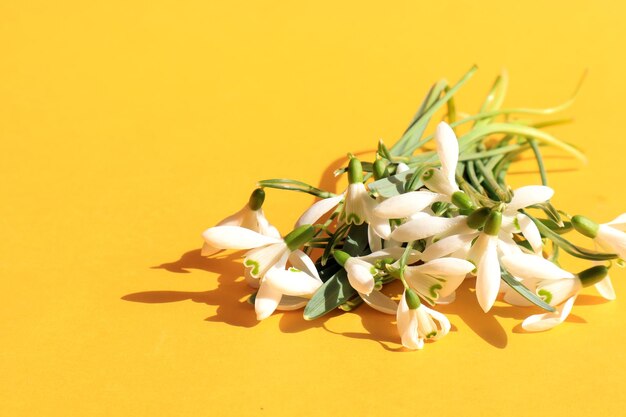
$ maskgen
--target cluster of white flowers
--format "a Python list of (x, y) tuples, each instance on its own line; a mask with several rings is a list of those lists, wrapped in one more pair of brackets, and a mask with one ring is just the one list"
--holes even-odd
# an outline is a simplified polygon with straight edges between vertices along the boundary
[[(503, 302), (518, 306), (539, 304), (552, 311), (531, 315), (521, 325), (527, 331), (547, 330), (564, 321), (570, 312), (577, 295), (583, 287), (594, 285), (603, 297), (613, 300), (615, 296), (606, 266), (596, 265), (577, 274), (566, 271), (547, 257), (546, 238), (538, 228), (537, 220), (528, 215), (524, 209), (547, 202), (553, 195), (553, 189), (542, 185), (530, 185), (513, 190), (509, 202), (487, 201), (462, 191), (457, 181), (459, 143), (452, 128), (442, 121), (436, 128), (435, 138), (440, 167), (426, 169), (422, 176), (423, 186), (419, 189), (384, 198), (369, 191), (364, 180), (362, 163), (352, 156), (348, 167), (349, 185), (343, 193), (316, 201), (297, 221), (294, 230), (281, 238), (276, 229), (268, 223), (261, 208), (265, 194), (261, 188), (255, 190), (248, 204), (237, 213), (204, 232), (203, 255), (210, 255), (221, 249), (249, 250), (244, 257), (245, 277), (250, 285), (258, 289), (254, 301), (257, 319), (264, 319), (277, 310), (291, 310), (304, 307), (324, 284), (317, 266), (308, 255), (313, 247), (321, 247), (335, 255), (329, 260), (344, 270), (355, 297), (382, 313), (395, 315), (402, 344), (408, 349), (422, 349), (426, 340), (437, 340), (449, 332), (451, 325), (447, 317), (428, 307), (454, 302), (456, 290), (464, 280), (475, 278), (476, 297), (481, 308), (488, 313), (501, 293)], [(583, 216), (575, 216), (570, 220), (574, 228), (594, 240), (600, 248), (626, 259), (626, 213), (611, 222), (599, 226)], [(344, 231), (359, 225), (367, 225), (367, 246), (359, 255), (341, 250), (341, 242), (332, 238)], [(383, 284), (396, 279), (402, 282), (404, 290), (398, 303), (381, 292)], [(404, 163), (396, 165), (396, 175), (409, 169)], [(319, 222), (331, 212), (330, 221)], [(336, 230), (329, 229), (334, 219)]]

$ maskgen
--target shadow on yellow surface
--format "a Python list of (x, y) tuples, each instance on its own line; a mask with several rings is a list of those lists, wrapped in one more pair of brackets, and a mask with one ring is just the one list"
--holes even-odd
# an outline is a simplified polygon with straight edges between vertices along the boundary
[[(207, 318), (206, 321), (222, 323), (243, 327), (252, 327), (258, 323), (252, 310), (245, 300), (251, 293), (250, 289), (240, 277), (242, 269), (238, 252), (214, 258), (203, 258), (198, 249), (184, 253), (177, 261), (162, 264), (153, 268), (160, 268), (177, 274), (188, 273), (191, 268), (219, 274), (217, 278), (218, 286), (214, 290), (195, 292), (168, 290), (162, 291), (147, 291), (123, 295), (122, 300), (143, 303), (167, 303), (185, 301), (191, 301), (217, 307), (216, 314)], [(497, 318), (512, 319), (520, 321), (512, 330), (515, 333), (526, 333), (521, 327), (521, 321), (532, 314), (542, 313), (538, 307), (514, 307), (498, 302), (487, 315), (481, 309), (476, 301), (473, 279), (468, 279), (458, 288), (456, 300), (453, 304), (437, 306), (437, 310), (449, 316), (456, 316), (462, 321), (477, 335), (495, 348), (502, 349), (508, 345), (507, 331)], [(278, 312), (281, 316), (279, 330), (286, 333), (295, 333), (314, 328), (322, 328), (331, 333), (357, 339), (372, 340), (388, 351), (406, 351), (400, 344), (393, 316), (381, 314), (364, 305), (346, 314), (358, 315), (365, 332), (336, 332), (329, 327), (329, 320), (339, 315), (339, 310), (312, 321), (303, 320), (301, 310)], [(577, 297), (576, 305), (593, 305), (607, 303), (605, 299), (592, 295), (582, 294)], [(570, 314), (566, 321), (572, 323), (587, 323), (582, 317)], [(457, 331), (453, 325), (452, 331)]]

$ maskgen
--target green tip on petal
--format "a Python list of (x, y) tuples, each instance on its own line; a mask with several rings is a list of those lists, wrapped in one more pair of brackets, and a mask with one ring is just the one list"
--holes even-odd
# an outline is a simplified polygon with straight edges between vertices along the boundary
[(478, 229), (482, 227), (485, 223), (490, 213), (490, 209), (486, 207), (481, 207), (468, 216), (467, 221), (466, 219), (467, 226), (473, 229)]
[(286, 244), (290, 251), (293, 251), (311, 240), (315, 234), (315, 229), (312, 225), (308, 224), (307, 225), (303, 225), (295, 229), (284, 237), (285, 244)]
[(608, 267), (601, 265), (597, 265), (582, 271), (577, 274), (583, 286), (586, 287), (596, 284), (604, 279), (608, 274)]
[(451, 199), (452, 203), (460, 209), (470, 210), (474, 208), (474, 205), (468, 195), (461, 191), (457, 191), (452, 194)]
[(256, 188), (251, 194), (248, 205), (251, 210), (255, 211), (259, 210), (262, 206), (264, 202), (265, 198), (265, 191), (261, 188)]
[(343, 251), (339, 250), (333, 250), (333, 255), (336, 261), (342, 266), (344, 266), (346, 261), (351, 257), (349, 254)]
[(487, 218), (485, 222), (484, 229), (483, 229), (485, 233), (491, 236), (495, 236), (499, 233), (502, 221), (502, 214), (500, 211), (496, 211), (492, 210)]
[(363, 182), (363, 171), (361, 162), (357, 158), (353, 157), (350, 160), (348, 168), (348, 178), (350, 184), (361, 183)]
[(405, 296), (408, 307), (413, 310), (417, 309), (421, 304), (421, 303), (418, 296), (417, 295), (411, 288), (407, 288), (405, 291)]
[(574, 228), (580, 233), (587, 237), (594, 238), (597, 236), (599, 225), (592, 220), (584, 216), (576, 215), (571, 218), (571, 222)]

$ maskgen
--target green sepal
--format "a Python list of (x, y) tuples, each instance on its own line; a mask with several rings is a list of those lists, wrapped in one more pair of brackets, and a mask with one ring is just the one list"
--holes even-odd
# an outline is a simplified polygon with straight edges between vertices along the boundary
[(413, 310), (418, 309), (421, 304), (421, 303), (417, 294), (410, 288), (406, 288), (405, 291), (405, 296), (408, 307)]
[(601, 265), (597, 265), (579, 272), (577, 275), (581, 282), (584, 287), (592, 286), (598, 283), (604, 279), (608, 274), (608, 267)]
[(348, 171), (348, 179), (350, 184), (361, 183), (363, 182), (363, 168), (361, 162), (356, 158), (352, 157), (349, 162)]
[(389, 176), (389, 171), (387, 167), (387, 164), (381, 159), (377, 159), (373, 164), (372, 170), (373, 172), (374, 178), (375, 180), (379, 180), (385, 178)]
[(339, 265), (344, 266), (346, 262), (351, 256), (347, 253), (345, 251), (339, 250), (334, 250), (333, 252), (333, 256)]
[(483, 227), (491, 211), (488, 207), (481, 207), (473, 212), (473, 213), (469, 215), (466, 221), (467, 226), (473, 229), (479, 229)]
[(502, 221), (502, 213), (496, 210), (492, 210), (488, 216), (485, 222), (484, 229), (484, 233), (485, 233), (491, 236), (495, 236), (499, 233)]
[(599, 225), (592, 220), (584, 216), (576, 215), (571, 218), (571, 222), (573, 226), (577, 231), (585, 236), (593, 239), (597, 236)]
[(536, 218), (524, 211), (521, 211), (534, 222), (542, 236), (548, 238), (556, 245), (562, 248), (566, 252), (573, 256), (583, 259), (595, 261), (605, 261), (619, 258), (617, 254), (607, 253), (602, 253), (579, 247), (571, 243), (553, 231)]
[(291, 252), (297, 249), (301, 246), (308, 242), (314, 237), (315, 233), (315, 228), (311, 225), (303, 225), (298, 227), (284, 237), (285, 243)]
[(461, 191), (457, 191), (452, 194), (451, 200), (454, 205), (460, 209), (470, 210), (474, 208), (474, 205), (469, 196), (465, 193)]
[(264, 202), (265, 198), (265, 191), (261, 188), (256, 188), (251, 194), (249, 199), (248, 206), (252, 211), (256, 211), (260, 209), (262, 206)]

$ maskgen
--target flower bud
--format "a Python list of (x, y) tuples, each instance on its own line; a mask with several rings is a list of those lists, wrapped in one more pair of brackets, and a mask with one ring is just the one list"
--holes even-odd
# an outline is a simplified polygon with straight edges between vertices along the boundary
[(587, 287), (596, 284), (604, 279), (608, 274), (608, 267), (601, 265), (597, 265), (580, 272), (577, 275), (581, 282), (584, 287)]
[(499, 232), (502, 221), (502, 212), (493, 210), (495, 211), (491, 211), (485, 222), (483, 231), (488, 235), (492, 236), (496, 236)]
[(490, 209), (486, 207), (481, 207), (468, 216), (467, 221), (466, 219), (467, 226), (473, 229), (478, 229), (482, 227), (485, 223), (490, 213)]
[(406, 288), (405, 291), (405, 296), (408, 307), (413, 310), (417, 309), (421, 304), (419, 298), (415, 292), (410, 288)]
[(474, 208), (474, 205), (468, 195), (461, 191), (456, 191), (451, 195), (451, 200), (454, 205), (460, 209), (464, 209), (468, 210)]
[(309, 224), (298, 227), (284, 237), (285, 244), (286, 244), (290, 251), (293, 251), (311, 240), (315, 234), (315, 228)]
[(250, 210), (255, 211), (259, 210), (262, 206), (264, 202), (265, 198), (265, 191), (261, 188), (257, 188), (251, 193), (248, 204)]
[(580, 233), (587, 237), (594, 238), (597, 236), (599, 225), (592, 220), (584, 216), (578, 215), (572, 216), (571, 222), (575, 229)]
[(344, 266), (345, 263), (351, 256), (347, 253), (343, 251), (339, 250), (333, 250), (333, 255), (335, 259), (339, 265)]
[(373, 167), (373, 173), (375, 180), (377, 180), (388, 177), (389, 176), (389, 172), (387, 167), (384, 161), (380, 159), (379, 159), (374, 162)]
[(363, 171), (361, 162), (356, 158), (352, 157), (349, 162), (348, 171), (348, 178), (350, 184), (361, 183), (363, 182)]

